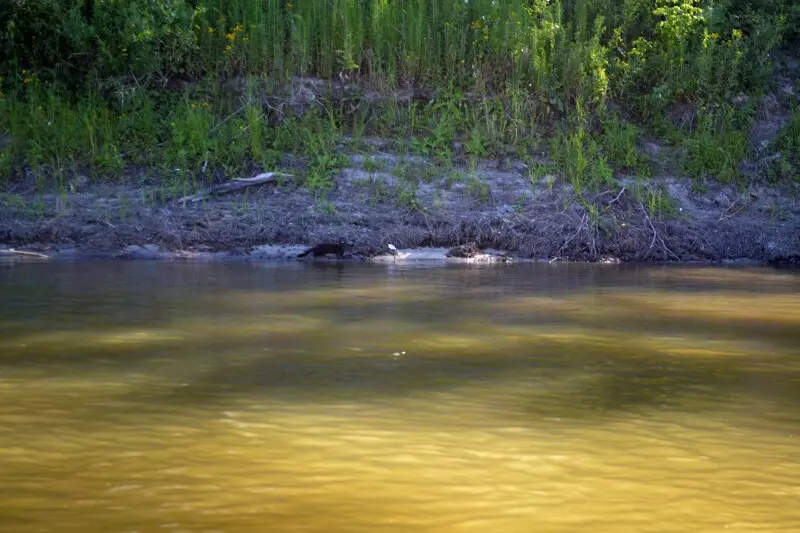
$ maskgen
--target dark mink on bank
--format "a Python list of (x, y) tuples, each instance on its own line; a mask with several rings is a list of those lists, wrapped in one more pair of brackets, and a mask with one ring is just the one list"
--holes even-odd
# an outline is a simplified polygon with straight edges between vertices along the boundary
[(315, 257), (331, 254), (335, 254), (339, 258), (343, 258), (347, 244), (346, 240), (343, 238), (337, 243), (321, 243), (313, 247), (298, 255), (297, 257), (301, 258), (311, 254)]

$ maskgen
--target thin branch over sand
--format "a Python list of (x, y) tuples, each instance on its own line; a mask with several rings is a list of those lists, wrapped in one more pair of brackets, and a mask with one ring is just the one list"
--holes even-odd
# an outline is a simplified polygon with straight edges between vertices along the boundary
[(183, 203), (188, 202), (197, 202), (213, 195), (223, 194), (243, 189), (255, 185), (259, 185), (274, 182), (277, 176), (292, 177), (292, 175), (278, 172), (263, 173), (251, 178), (238, 178), (228, 182), (211, 187), (205, 190), (193, 195), (182, 197), (178, 201)]

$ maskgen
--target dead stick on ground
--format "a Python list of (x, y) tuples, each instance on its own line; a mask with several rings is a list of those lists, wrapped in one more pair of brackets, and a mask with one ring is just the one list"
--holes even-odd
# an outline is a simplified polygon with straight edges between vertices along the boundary
[(618, 201), (623, 193), (624, 193), (626, 189), (624, 186), (622, 189), (616, 197), (607, 204), (609, 206)]
[(0, 250), (0, 254), (4, 254), (19, 255), (36, 257), (40, 258), (49, 259), (47, 255), (35, 252), (24, 251), (18, 250), (12, 248), (10, 249), (6, 249)]
[(728, 207), (720, 216), (716, 222), (720, 222), (728, 218), (730, 218), (736, 215), (742, 211), (748, 206), (743, 201), (742, 205), (739, 205), (737, 209), (734, 209), (742, 198), (741, 196), (728, 206)]
[(263, 173), (251, 178), (238, 178), (222, 184), (214, 186), (199, 193), (181, 198), (178, 201), (183, 203), (188, 202), (196, 202), (216, 194), (223, 194), (246, 188), (255, 185), (259, 185), (274, 182), (276, 178), (280, 176), (285, 177), (292, 177), (292, 175), (278, 172)]

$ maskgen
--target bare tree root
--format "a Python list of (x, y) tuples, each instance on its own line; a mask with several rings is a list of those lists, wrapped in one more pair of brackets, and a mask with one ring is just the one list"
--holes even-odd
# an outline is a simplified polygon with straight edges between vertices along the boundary
[(569, 244), (572, 241), (582, 232), (587, 228), (588, 212), (585, 212), (581, 218), (577, 231), (573, 234), (567, 237), (565, 241), (559, 249), (557, 254), (560, 254)]
[(646, 258), (651, 254), (656, 242), (658, 242), (667, 255), (677, 260), (681, 260), (678, 256), (670, 250), (661, 236), (656, 229), (649, 216), (646, 209), (640, 201), (639, 205), (650, 228), (653, 233), (653, 236), (648, 251), (642, 258)]

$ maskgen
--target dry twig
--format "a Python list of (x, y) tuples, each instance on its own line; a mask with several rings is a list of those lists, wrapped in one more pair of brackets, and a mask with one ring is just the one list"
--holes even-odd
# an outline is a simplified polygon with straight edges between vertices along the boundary
[(618, 201), (627, 188), (623, 187), (622, 189), (615, 198), (610, 201), (607, 205), (609, 206)]
[(230, 119), (242, 111), (243, 111), (244, 107), (245, 106), (241, 106), (217, 124), (210, 130), (208, 134), (209, 136), (215, 131), (228, 121)]
[[(741, 195), (732, 202), (725, 211), (721, 213), (720, 217), (718, 218), (717, 222), (720, 222), (726, 219), (734, 216), (743, 211), (748, 205), (745, 195)], [(746, 195), (750, 195), (750, 189), (748, 189)], [(737, 207), (739, 208), (734, 209), (741, 201), (743, 202)]]

